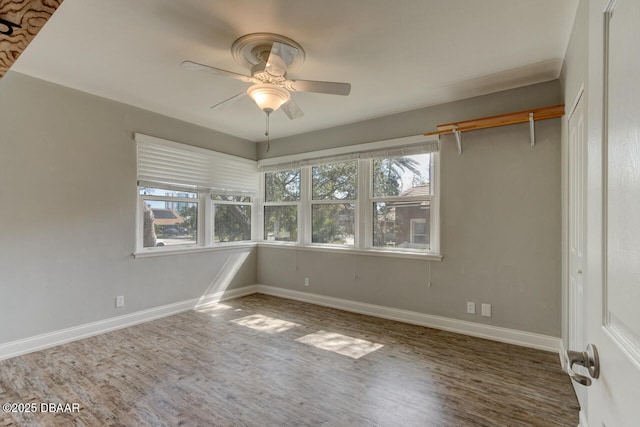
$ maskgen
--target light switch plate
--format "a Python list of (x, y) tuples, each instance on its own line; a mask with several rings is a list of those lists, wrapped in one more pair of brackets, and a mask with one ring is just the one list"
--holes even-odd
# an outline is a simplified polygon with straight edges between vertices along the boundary
[(482, 304), (481, 308), (481, 312), (482, 316), (487, 317), (491, 317), (491, 304)]

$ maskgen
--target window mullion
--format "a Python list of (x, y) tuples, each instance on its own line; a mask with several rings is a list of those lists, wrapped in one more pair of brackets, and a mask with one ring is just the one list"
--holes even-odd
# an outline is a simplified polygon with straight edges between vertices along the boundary
[(358, 187), (357, 196), (356, 219), (356, 225), (355, 248), (363, 249), (371, 246), (371, 239), (370, 235), (371, 225), (371, 210), (370, 195), (371, 191), (370, 187), (371, 179), (371, 160), (358, 160)]
[(210, 246), (213, 242), (213, 216), (215, 213), (213, 209), (213, 204), (208, 194), (202, 193), (199, 194), (198, 215), (199, 241), (203, 243), (204, 246)]
[(357, 204), (357, 199), (322, 199), (320, 200), (310, 200), (310, 204), (312, 205), (317, 204), (317, 205), (328, 204)]
[(258, 192), (256, 196), (253, 200), (252, 215), (252, 223), (256, 225), (252, 227), (252, 240), (257, 241), (261, 241), (265, 239), (264, 232), (264, 206), (265, 184), (265, 173), (259, 173), (258, 176), (259, 181), (258, 186)]
[(372, 202), (391, 202), (389, 203), (397, 202), (401, 202), (424, 201), (431, 201), (433, 197), (429, 195), (422, 196), (378, 196), (372, 198)]
[(300, 203), (298, 209), (298, 226), (299, 232), (298, 239), (298, 243), (305, 245), (309, 245), (311, 243), (312, 211), (311, 204), (312, 200), (311, 177), (311, 167), (301, 167), (301, 179), (300, 186), (301, 190), (300, 195)]
[(263, 202), (262, 205), (265, 206), (297, 206), (301, 203), (297, 201), (293, 201), (295, 202)]

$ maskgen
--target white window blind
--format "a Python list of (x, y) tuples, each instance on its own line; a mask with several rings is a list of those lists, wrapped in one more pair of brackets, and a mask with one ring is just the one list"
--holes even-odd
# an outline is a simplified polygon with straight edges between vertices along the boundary
[(421, 135), (407, 137), (342, 147), (268, 159), (258, 161), (258, 169), (262, 172), (296, 169), (305, 166), (324, 164), (359, 159), (368, 159), (388, 157), (395, 157), (435, 152), (439, 151), (439, 141), (437, 137), (426, 137)]
[(256, 194), (258, 190), (257, 162), (252, 160), (213, 151), (142, 134), (136, 133), (135, 138), (137, 145), (137, 175), (138, 181), (147, 185), (166, 186), (185, 186), (197, 191), (206, 191), (218, 193), (247, 193)]

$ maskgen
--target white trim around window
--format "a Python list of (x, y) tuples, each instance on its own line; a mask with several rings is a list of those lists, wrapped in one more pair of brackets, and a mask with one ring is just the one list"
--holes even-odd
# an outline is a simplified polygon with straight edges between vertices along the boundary
[[(135, 134), (138, 145), (138, 183), (135, 257), (144, 257), (238, 248), (259, 245), (318, 251), (347, 251), (354, 254), (367, 254), (418, 259), (441, 260), (439, 241), (439, 144), (438, 138), (419, 135), (262, 160), (258, 162), (140, 134)], [(427, 251), (410, 244), (401, 248), (374, 244), (373, 233), (374, 221), (374, 203), (409, 204), (419, 200), (430, 207), (429, 227), (430, 247)], [(184, 204), (197, 205), (197, 223), (191, 224), (190, 230), (197, 228), (197, 233), (190, 233), (192, 241), (178, 246), (143, 247), (143, 203), (145, 199), (176, 203), (174, 210), (181, 212)], [(400, 194), (382, 197), (373, 195), (373, 169), (374, 159), (412, 156), (430, 153), (429, 179), (430, 193), (419, 196)], [(342, 162), (357, 162), (357, 197), (334, 196), (324, 199), (312, 200), (312, 167), (320, 165), (327, 165)], [(214, 243), (214, 203), (221, 205), (238, 205), (251, 206), (251, 240)], [(267, 241), (265, 234), (265, 207), (295, 207), (297, 222), (297, 238), (293, 241)], [(300, 196), (298, 200), (265, 201), (265, 172), (288, 170), (300, 170)], [(341, 226), (348, 223), (350, 237), (333, 243), (314, 243), (312, 218), (315, 206), (327, 206), (316, 209), (329, 219), (333, 213), (331, 205), (349, 204), (334, 215), (341, 218)], [(242, 197), (251, 196), (251, 202), (234, 202), (235, 199), (212, 201), (211, 194)], [(140, 189), (145, 187), (169, 190), (166, 194), (140, 194)], [(198, 195), (182, 196), (181, 192)]]
[[(260, 236), (260, 246), (277, 246), (308, 250), (331, 251), (348, 251), (359, 254), (369, 254), (435, 260), (441, 260), (439, 238), (439, 142), (436, 137), (416, 136), (306, 153), (258, 161), (258, 168), (262, 172), (260, 193), (264, 198), (265, 190), (265, 174), (286, 170), (300, 170), (300, 200), (295, 202), (262, 203), (260, 211), (261, 224), (264, 224), (264, 208), (270, 206), (296, 205), (297, 213), (298, 240), (291, 242), (271, 242)], [(407, 219), (406, 230), (406, 244), (401, 247), (374, 245), (374, 207), (375, 203), (404, 204), (416, 204), (421, 203), (430, 209), (429, 216), (425, 215), (423, 221), (429, 225), (429, 248), (425, 249), (413, 244), (411, 240), (409, 227), (411, 219)], [(430, 153), (429, 161), (428, 193), (419, 195), (373, 196), (373, 159), (404, 157)], [(319, 165), (333, 164), (357, 160), (357, 198), (346, 200), (335, 199), (325, 200), (312, 200), (312, 167)], [(313, 206), (339, 204), (355, 205), (355, 217), (353, 243), (335, 244), (313, 243), (313, 223), (312, 214)]]
[[(137, 204), (135, 257), (188, 253), (251, 245), (255, 246), (256, 211), (259, 182), (256, 161), (141, 134), (135, 134), (137, 153)], [(227, 215), (221, 215), (221, 230), (227, 231), (226, 236), (236, 236), (237, 241), (215, 242), (214, 237), (216, 206), (225, 206)], [(238, 212), (232, 211), (230, 207), (236, 207), (240, 210), (247, 211), (249, 206), (250, 216), (239, 218)], [(241, 233), (232, 231), (233, 226), (243, 229)], [(251, 230), (246, 230), (248, 222)], [(148, 223), (145, 231), (145, 218)], [(211, 200), (217, 196), (220, 200)], [(154, 213), (152, 218), (149, 211)]]

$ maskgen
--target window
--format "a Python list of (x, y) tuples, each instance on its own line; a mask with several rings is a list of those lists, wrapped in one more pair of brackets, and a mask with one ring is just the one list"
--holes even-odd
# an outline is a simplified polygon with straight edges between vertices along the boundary
[(257, 192), (259, 176), (254, 161), (136, 133), (137, 151), (139, 208), (138, 222), (137, 251), (163, 251), (198, 248), (252, 240), (252, 221), (254, 197)]
[(184, 245), (194, 245), (198, 243), (198, 209), (199, 205), (197, 193), (175, 191), (149, 187), (139, 187), (143, 205), (143, 247), (175, 246)]
[(372, 160), (373, 203), (373, 246), (389, 248), (430, 249), (429, 230), (432, 192), (431, 187), (431, 175), (432, 153), (382, 158)]
[(211, 198), (213, 202), (214, 220), (213, 219), (214, 237), (214, 243), (223, 243), (243, 241), (249, 241), (252, 239), (251, 228), (251, 217), (252, 199), (248, 196), (219, 195), (213, 194)]
[(428, 244), (429, 240), (429, 236), (428, 233), (426, 220), (422, 219), (411, 219), (411, 244)]
[(258, 162), (260, 167), (267, 170), (264, 174), (264, 241), (293, 242), (304, 245), (324, 245), (403, 252), (437, 253), (439, 248), (437, 236), (437, 177), (438, 143), (420, 136), (404, 138), (396, 141), (365, 144), (348, 153), (349, 147), (287, 157), (280, 166), (276, 158)]
[[(136, 253), (204, 248), (260, 240), (276, 243), (348, 248), (363, 250), (393, 251), (437, 254), (439, 248), (438, 235), (438, 141), (426, 139), (422, 135), (296, 155), (257, 162), (136, 133), (138, 177), (138, 218)], [(265, 171), (258, 175), (258, 164)]]
[(298, 239), (298, 212), (301, 190), (301, 178), (300, 169), (272, 172), (265, 173), (264, 225), (264, 239), (270, 241), (296, 242)]
[(334, 244), (339, 245), (354, 246), (355, 238), (355, 214), (357, 198), (357, 189), (358, 167), (357, 161), (349, 161), (315, 166), (311, 167), (311, 178), (312, 198), (311, 205), (312, 243)]

